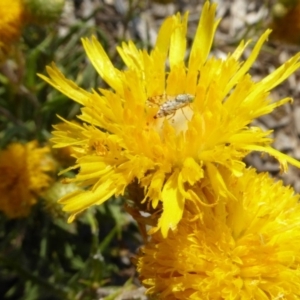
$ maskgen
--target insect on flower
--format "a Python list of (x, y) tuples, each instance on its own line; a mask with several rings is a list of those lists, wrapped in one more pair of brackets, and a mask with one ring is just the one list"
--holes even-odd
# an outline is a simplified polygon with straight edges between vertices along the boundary
[(195, 97), (193, 95), (189, 94), (180, 94), (173, 96), (172, 96), (164, 94), (161, 95), (155, 96), (148, 98), (147, 102), (150, 107), (153, 104), (160, 106), (158, 111), (154, 117), (155, 119), (175, 114), (177, 110), (182, 108), (192, 103)]

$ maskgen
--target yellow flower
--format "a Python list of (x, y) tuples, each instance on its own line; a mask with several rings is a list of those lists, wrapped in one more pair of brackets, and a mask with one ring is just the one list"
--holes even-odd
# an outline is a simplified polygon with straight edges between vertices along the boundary
[(299, 16), (300, 12), (300, 0), (292, 0), (290, 1), (280, 1), (273, 6), (273, 20), (270, 26), (272, 30), (271, 38), (293, 44), (300, 44), (300, 20)]
[[(128, 68), (122, 72), (113, 66), (103, 48), (94, 38), (91, 40), (83, 39), (83, 44), (90, 60), (102, 78), (112, 89), (87, 92), (65, 77), (54, 65), (47, 68), (50, 78), (41, 75), (42, 78), (57, 89), (83, 106), (82, 113), (78, 118), (84, 122), (83, 127), (66, 121), (68, 128), (59, 125), (55, 127), (53, 142), (59, 147), (72, 146), (76, 153), (77, 163), (73, 168), (80, 168), (77, 176), (68, 181), (79, 183), (88, 190), (70, 194), (61, 200), (65, 210), (73, 213), (69, 220), (73, 220), (76, 214), (92, 205), (100, 204), (114, 195), (122, 195), (130, 183), (135, 182), (144, 190), (144, 197), (139, 200), (149, 203), (148, 207), (162, 211), (158, 226), (166, 237), (169, 229), (175, 229), (182, 216), (186, 200), (210, 206), (216, 203), (219, 196), (229, 195), (220, 165), (230, 169), (235, 176), (240, 176), (244, 165), (242, 160), (250, 151), (264, 151), (276, 157), (285, 171), (288, 162), (300, 167), (299, 162), (277, 151), (270, 146), (272, 142), (268, 132), (250, 125), (253, 119), (268, 113), (291, 99), (287, 97), (273, 104), (268, 92), (284, 80), (300, 66), (298, 54), (265, 78), (259, 82), (254, 82), (248, 73), (270, 31), (266, 31), (257, 42), (251, 54), (245, 62), (239, 60), (248, 43), (242, 42), (233, 53), (223, 60), (209, 55), (215, 31), (219, 22), (215, 20), (216, 5), (206, 2), (203, 8), (201, 17), (186, 64), (186, 36), (188, 15), (177, 15), (167, 18), (160, 29), (155, 47), (149, 54), (146, 50), (138, 50), (132, 42), (124, 43), (117, 50)], [(215, 196), (213, 202), (203, 194), (199, 195), (198, 190), (203, 178), (207, 179)]]
[(0, 55), (8, 49), (11, 43), (18, 39), (21, 34), (21, 32), (24, 20), (23, 12), (23, 4), (22, 0), (15, 0), (11, 1), (5, 0), (1, 0), (0, 3)]
[(44, 189), (48, 187), (52, 179), (44, 172), (54, 171), (54, 165), (51, 159), (46, 155), (49, 153), (50, 149), (46, 147), (38, 149), (36, 140), (23, 145), (19, 143), (12, 143), (7, 149), (0, 152), (0, 211), (2, 211), (10, 218), (15, 218), (27, 216), (30, 212), (31, 206), (35, 204), (38, 196), (42, 193)]
[(185, 210), (183, 217), (177, 226), (177, 230), (169, 233), (165, 239), (159, 231), (151, 236), (150, 240), (141, 250), (137, 258), (137, 267), (142, 283), (148, 288), (147, 292), (159, 299), (231, 299), (241, 299), (245, 300), (260, 299), (300, 299), (300, 242), (300, 214), (299, 195), (294, 195), (294, 191), (289, 187), (284, 187), (281, 182), (274, 182), (267, 173), (257, 175), (253, 169), (246, 170), (243, 176), (236, 178), (228, 173), (228, 179), (226, 183), (237, 200), (222, 197), (214, 208), (205, 207), (203, 215), (198, 213), (204, 209), (196, 205)]
[(50, 24), (48, 23), (54, 22), (58, 20), (63, 10), (63, 8), (65, 4), (65, 0), (51, 0), (47, 1), (41, 0), (23, 0), (24, 5), (25, 9), (25, 17), (28, 22), (29, 23), (41, 25)]
[(67, 216), (66, 215), (61, 209), (61, 205), (57, 202), (60, 198), (69, 193), (79, 189), (77, 185), (73, 183), (65, 184), (60, 182), (56, 182), (50, 186), (42, 195), (42, 198), (44, 206), (45, 211), (46, 211), (54, 218), (62, 218), (65, 220)]

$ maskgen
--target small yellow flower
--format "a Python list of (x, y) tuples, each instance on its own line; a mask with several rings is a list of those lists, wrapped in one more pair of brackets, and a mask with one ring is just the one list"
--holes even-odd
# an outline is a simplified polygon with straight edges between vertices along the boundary
[(50, 24), (48, 23), (54, 22), (58, 20), (63, 10), (63, 8), (65, 4), (65, 0), (46, 0), (48, 1), (40, 0), (23, 0), (24, 5), (25, 9), (25, 17), (28, 23), (41, 25)]
[(278, 1), (273, 7), (273, 20), (270, 26), (272, 30), (271, 38), (293, 44), (300, 44), (300, 17), (299, 19), (300, 11), (300, 0), (289, 0), (287, 1)]
[[(82, 89), (67, 78), (54, 66), (46, 68), (50, 77), (40, 76), (57, 89), (83, 106), (82, 113), (78, 118), (85, 122), (82, 126), (66, 121), (67, 126), (56, 125), (53, 140), (57, 147), (72, 146), (76, 153), (77, 163), (73, 168), (79, 168), (77, 176), (68, 181), (79, 183), (88, 190), (73, 193), (60, 200), (65, 210), (72, 213), (69, 221), (73, 220), (78, 213), (92, 205), (100, 204), (114, 195), (123, 195), (126, 188), (133, 182), (137, 182), (144, 191), (144, 196), (139, 200), (150, 204), (153, 209), (162, 210), (158, 225), (165, 237), (170, 229), (175, 229), (182, 216), (186, 201), (202, 203), (203, 207), (215, 205), (219, 196), (230, 195), (221, 166), (231, 170), (234, 176), (240, 176), (244, 165), (242, 160), (250, 151), (264, 151), (276, 157), (285, 171), (288, 162), (299, 167), (299, 162), (277, 151), (271, 147), (272, 140), (267, 132), (250, 124), (253, 119), (268, 113), (291, 99), (287, 97), (273, 104), (269, 96), (270, 91), (284, 80), (300, 66), (299, 53), (261, 81), (255, 83), (248, 72), (270, 32), (268, 29), (260, 38), (246, 61), (241, 61), (240, 57), (249, 43), (241, 42), (237, 49), (224, 60), (209, 55), (215, 31), (219, 22), (215, 20), (216, 5), (206, 2), (203, 8), (201, 17), (190, 52), (186, 62), (186, 36), (188, 16), (178, 14), (166, 19), (161, 28), (154, 49), (149, 53), (145, 50), (139, 50), (132, 42), (124, 43), (117, 50), (128, 68), (122, 72), (113, 66), (103, 48), (94, 37), (93, 40), (83, 39), (83, 44), (90, 60), (102, 78), (112, 88), (89, 92)], [(204, 178), (210, 185), (214, 197), (209, 198), (203, 193), (198, 192)]]
[(64, 196), (69, 193), (74, 191), (78, 191), (79, 189), (77, 185), (73, 183), (65, 184), (60, 182), (56, 182), (50, 186), (41, 196), (43, 201), (45, 211), (46, 211), (54, 218), (61, 218), (66, 219), (66, 215), (67, 214), (62, 211), (61, 206), (57, 201)]
[(22, 0), (15, 0), (11, 1), (5, 0), (1, 0), (0, 3), (0, 58), (3, 54), (2, 53), (6, 52), (12, 42), (16, 41), (20, 37), (22, 28), (23, 27), (24, 17), (23, 13), (24, 13), (23, 3)]
[[(175, 231), (169, 233), (168, 238), (164, 238), (160, 232), (154, 233), (146, 244), (141, 250), (137, 258), (137, 268), (142, 282), (148, 289), (148, 293), (160, 299), (168, 300), (181, 299), (224, 299), (228, 300), (237, 299), (249, 300), (256, 299), (300, 299), (300, 242), (300, 211), (299, 198), (290, 187), (284, 187), (281, 182), (274, 182), (267, 173), (257, 175), (254, 169), (245, 170), (243, 177), (237, 178), (228, 174), (227, 185), (236, 199), (221, 197), (215, 207), (189, 207), (185, 212)], [(205, 193), (211, 194), (208, 188)], [(204, 214), (199, 213), (204, 210)]]
[(27, 216), (30, 212), (31, 206), (35, 204), (38, 196), (42, 193), (44, 189), (48, 187), (52, 179), (45, 172), (54, 171), (54, 165), (52, 160), (47, 155), (50, 151), (48, 147), (38, 148), (36, 140), (23, 145), (18, 143), (11, 144), (7, 149), (0, 152), (0, 211), (2, 211), (10, 218), (15, 218)]

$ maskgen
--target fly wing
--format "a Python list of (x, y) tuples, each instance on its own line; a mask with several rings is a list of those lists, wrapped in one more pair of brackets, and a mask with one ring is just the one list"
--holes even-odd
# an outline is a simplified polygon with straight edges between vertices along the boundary
[(175, 101), (179, 103), (186, 104), (192, 103), (195, 97), (193, 95), (189, 94), (180, 94), (175, 97)]
[(160, 94), (162, 95), (158, 95), (150, 97), (147, 99), (146, 104), (150, 107), (159, 106), (163, 105), (163, 104), (167, 99), (168, 98), (166, 94)]

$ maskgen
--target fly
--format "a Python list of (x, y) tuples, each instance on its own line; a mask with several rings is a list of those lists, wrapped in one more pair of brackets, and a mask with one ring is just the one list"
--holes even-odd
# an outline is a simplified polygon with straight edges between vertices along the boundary
[(151, 107), (153, 103), (159, 106), (159, 110), (158, 111), (154, 117), (155, 119), (165, 117), (170, 115), (174, 115), (178, 109), (180, 109), (192, 103), (195, 97), (193, 95), (189, 94), (180, 94), (173, 96), (172, 96), (164, 94), (162, 95), (155, 96), (148, 98), (148, 103)]

